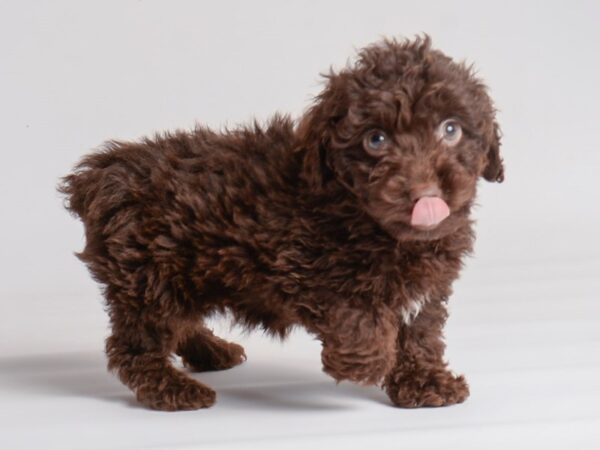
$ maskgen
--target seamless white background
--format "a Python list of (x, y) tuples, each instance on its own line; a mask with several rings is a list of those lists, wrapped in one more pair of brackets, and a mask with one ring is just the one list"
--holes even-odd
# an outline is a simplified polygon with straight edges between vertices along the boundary
[[(218, 1), (4, 1), (0, 3), (0, 435), (7, 448), (189, 448), (208, 444), (213, 448), (358, 448), (377, 445), (383, 448), (437, 448), (450, 445), (466, 448), (600, 448), (600, 304), (600, 203), (600, 112), (600, 3), (592, 1), (556, 2), (408, 1)], [(107, 322), (98, 288), (72, 253), (83, 248), (83, 228), (63, 210), (55, 186), (81, 156), (108, 139), (135, 139), (158, 130), (192, 127), (196, 121), (219, 127), (268, 117), (277, 110), (299, 116), (321, 87), (318, 73), (344, 66), (357, 49), (384, 36), (408, 37), (427, 31), (436, 46), (456, 58), (473, 62), (490, 87), (500, 113), (507, 182), (480, 185), (477, 248), (456, 288), (447, 335), (452, 366), (470, 377), (473, 395), (466, 404), (450, 408), (413, 411), (390, 408), (379, 390), (335, 383), (320, 373), (319, 345), (300, 330), (284, 345), (256, 336), (241, 336), (220, 320), (215, 323), (220, 332), (247, 346), (249, 362), (231, 371), (199, 376), (218, 390), (220, 403), (212, 410), (172, 414), (151, 412), (137, 407), (130, 393), (105, 371), (102, 351)]]

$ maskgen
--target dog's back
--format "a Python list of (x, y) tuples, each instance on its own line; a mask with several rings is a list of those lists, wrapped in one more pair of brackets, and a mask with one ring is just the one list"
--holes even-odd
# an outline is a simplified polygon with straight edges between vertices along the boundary
[[(111, 141), (105, 144), (102, 149), (86, 156), (77, 164), (73, 173), (63, 178), (57, 190), (66, 196), (65, 207), (87, 224), (89, 216), (95, 223), (98, 214), (117, 211), (119, 207), (148, 199), (143, 196), (153, 196), (167, 191), (179, 182), (185, 183), (188, 176), (197, 188), (205, 188), (209, 196), (221, 191), (225, 182), (237, 180), (220, 180), (221, 175), (232, 176), (247, 180), (255, 189), (260, 184), (267, 186), (277, 185), (277, 178), (289, 178), (281, 181), (287, 186), (295, 173), (291, 160), (294, 137), (293, 124), (289, 117), (275, 116), (264, 129), (258, 126), (242, 128), (220, 134), (205, 128), (199, 128), (192, 132), (177, 132), (158, 135), (153, 139), (146, 138), (138, 142), (127, 142)], [(184, 179), (173, 178), (174, 174)]]

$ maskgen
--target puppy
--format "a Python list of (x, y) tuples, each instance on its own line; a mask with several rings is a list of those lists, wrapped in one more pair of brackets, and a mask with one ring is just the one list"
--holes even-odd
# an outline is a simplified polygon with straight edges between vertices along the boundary
[(59, 188), (66, 198), (66, 207), (85, 224), (86, 246), (78, 256), (103, 287), (113, 332), (105, 343), (109, 368), (150, 408), (173, 411), (209, 407), (215, 402), (215, 391), (172, 366), (170, 356), (176, 352), (191, 371), (228, 369), (246, 359), (243, 347), (215, 336), (203, 321), (216, 313), (230, 312), (238, 323), (284, 337), (293, 325), (301, 325), (322, 340), (322, 368), (335, 379), (383, 386), (394, 405), (409, 407), (450, 405), (464, 401), (470, 393), (465, 379), (450, 372), (444, 359), (443, 327), (448, 315), (445, 306), (465, 255), (471, 251), (474, 237), (470, 216), (479, 177), (500, 183), (504, 176), (495, 111), (486, 89), (469, 68), (432, 49), (428, 37), (407, 41), (386, 40), (361, 50), (354, 64), (328, 76), (325, 88), (298, 123), (276, 114), (266, 126), (253, 125), (222, 133), (198, 126), (194, 131), (168, 133), (138, 142), (109, 142), (104, 149), (85, 157), (71, 174), (63, 178)]

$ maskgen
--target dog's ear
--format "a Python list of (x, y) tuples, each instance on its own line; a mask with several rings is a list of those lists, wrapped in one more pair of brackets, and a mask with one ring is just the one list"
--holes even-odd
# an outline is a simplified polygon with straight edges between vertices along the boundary
[(311, 188), (317, 189), (323, 186), (326, 181), (329, 171), (326, 165), (325, 156), (326, 146), (329, 140), (328, 132), (322, 120), (319, 105), (315, 105), (304, 115), (299, 124), (296, 132), (299, 143), (298, 151), (303, 152), (302, 159), (302, 175)]
[(503, 160), (500, 155), (501, 133), (498, 124), (494, 121), (488, 141), (488, 148), (486, 156), (487, 160), (482, 175), (486, 181), (497, 182), (501, 183), (504, 179), (504, 169)]
[(327, 181), (333, 177), (333, 173), (328, 164), (328, 151), (336, 123), (346, 114), (347, 106), (343, 85), (342, 74), (334, 74), (333, 72), (326, 76), (328, 83), (326, 87), (318, 96), (314, 104), (304, 115), (297, 126), (296, 133), (298, 141), (297, 151), (302, 152), (302, 175), (310, 187), (317, 189), (321, 188)]

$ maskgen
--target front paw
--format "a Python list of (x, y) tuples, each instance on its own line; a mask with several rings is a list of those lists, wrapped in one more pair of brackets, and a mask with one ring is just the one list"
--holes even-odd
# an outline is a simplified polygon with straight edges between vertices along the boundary
[(337, 381), (346, 380), (366, 385), (374, 384), (378, 384), (392, 368), (394, 359), (393, 354), (389, 354), (379, 349), (374, 349), (369, 353), (358, 352), (326, 347), (322, 351), (323, 370)]
[(401, 373), (394, 373), (387, 377), (385, 381), (385, 389), (391, 401), (397, 406), (411, 408), (426, 406), (434, 407), (445, 406), (461, 403), (469, 397), (469, 388), (467, 383), (463, 376), (456, 376), (444, 369), (432, 371), (414, 372), (409, 374)]

